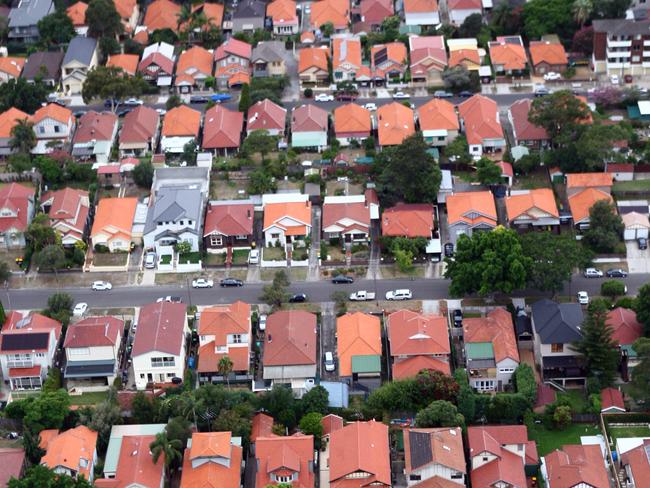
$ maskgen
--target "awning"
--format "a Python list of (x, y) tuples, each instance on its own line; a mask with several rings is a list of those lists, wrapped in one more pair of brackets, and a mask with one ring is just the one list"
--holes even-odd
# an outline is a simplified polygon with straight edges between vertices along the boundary
[(356, 356), (352, 356), (351, 367), (352, 365), (352, 373), (366, 374), (369, 373), (381, 373), (381, 355), (358, 355)]
[(9, 368), (9, 377), (12, 378), (40, 377), (41, 369), (40, 365), (27, 368)]

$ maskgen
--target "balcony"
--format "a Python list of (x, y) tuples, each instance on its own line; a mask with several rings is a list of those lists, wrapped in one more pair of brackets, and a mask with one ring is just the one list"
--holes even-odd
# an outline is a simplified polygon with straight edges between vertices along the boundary
[(607, 58), (630, 58), (631, 56), (631, 52), (629, 51), (615, 51), (607, 50), (606, 54)]
[(631, 47), (632, 43), (632, 41), (631, 40), (619, 41), (615, 41), (608, 39), (607, 42), (607, 46), (610, 47)]
[(15, 368), (30, 368), (34, 366), (33, 360), (18, 360), (16, 361), (8, 361), (6, 366), (10, 369)]

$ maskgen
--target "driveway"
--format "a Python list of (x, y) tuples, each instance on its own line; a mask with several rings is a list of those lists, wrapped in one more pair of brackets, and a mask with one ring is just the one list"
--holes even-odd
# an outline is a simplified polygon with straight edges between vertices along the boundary
[(626, 241), (627, 256), (628, 270), (630, 274), (646, 273), (650, 272), (650, 249), (643, 250), (639, 250), (638, 245), (636, 241)]

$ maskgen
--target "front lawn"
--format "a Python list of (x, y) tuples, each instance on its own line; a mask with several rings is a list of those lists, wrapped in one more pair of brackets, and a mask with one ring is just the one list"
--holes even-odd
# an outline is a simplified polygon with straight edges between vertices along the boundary
[(281, 261), (286, 260), (286, 254), (284, 248), (280, 247), (266, 247), (263, 251), (263, 259), (266, 261)]
[(226, 257), (226, 253), (208, 253), (205, 262), (206, 265), (224, 265), (225, 263)]
[(537, 443), (538, 452), (540, 456), (544, 456), (556, 449), (558, 449), (567, 444), (580, 444), (580, 437), (601, 434), (601, 432), (597, 425), (593, 424), (576, 424), (578, 423), (567, 426), (561, 430), (550, 430), (545, 428), (543, 424), (535, 424), (533, 428), (529, 429), (529, 438)]
[(242, 265), (247, 264), (249, 255), (249, 250), (241, 249), (237, 250), (233, 250), (232, 259), (232, 264), (238, 265)]
[(93, 266), (122, 266), (126, 265), (128, 257), (128, 253), (122, 252), (124, 253), (97, 253), (93, 254)]
[(191, 263), (192, 264), (197, 264), (200, 262), (201, 258), (201, 253), (199, 252), (189, 252), (191, 253), (181, 254), (179, 257), (179, 261), (177, 261), (181, 264)]
[[(333, 246), (329, 245), (323, 246), (321, 243), (321, 260), (326, 261), (345, 262), (345, 255), (339, 246)], [(322, 251), (325, 249), (325, 252)]]

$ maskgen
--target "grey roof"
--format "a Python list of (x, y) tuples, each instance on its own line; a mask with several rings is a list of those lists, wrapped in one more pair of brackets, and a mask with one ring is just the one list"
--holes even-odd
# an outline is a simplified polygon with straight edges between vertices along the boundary
[(58, 51), (56, 52), (37, 52), (33, 53), (28, 57), (21, 75), (24, 79), (34, 79), (41, 71), (41, 67), (43, 67), (48, 75), (44, 75), (44, 79), (49, 79), (58, 80), (60, 75), (60, 67), (65, 53)]
[(536, 332), (540, 337), (542, 344), (549, 344), (558, 343), (566, 344), (578, 341), (583, 337), (580, 328), (583, 322), (583, 314), (581, 306), (576, 303), (557, 303), (548, 299), (542, 299), (532, 305), (532, 314), (533, 324)]
[(17, 7), (12, 8), (9, 14), (9, 28), (20, 27), (34, 26), (44, 17), (51, 13), (53, 9), (53, 0), (21, 0)]
[(63, 66), (71, 62), (76, 61), (87, 66), (90, 65), (91, 61), (97, 45), (97, 42), (94, 38), (77, 36), (71, 40), (67, 50), (63, 62)]
[(623, 19), (604, 19), (600, 20), (594, 20), (593, 23), (594, 32), (604, 32), (610, 35), (622, 35), (626, 36), (641, 35), (650, 35), (650, 21), (646, 20), (638, 21)]
[(259, 18), (264, 19), (266, 11), (266, 3), (259, 0), (244, 0), (240, 3), (239, 3), (237, 8), (233, 14), (233, 19), (242, 18)]
[(156, 229), (157, 223), (161, 221), (168, 222), (174, 222), (181, 219), (187, 219), (195, 221), (193, 225), (187, 228), (196, 228), (201, 215), (203, 202), (202, 194), (198, 189), (194, 189), (174, 187), (164, 187), (159, 190), (154, 203), (149, 209), (144, 232), (148, 233)]
[(285, 43), (280, 41), (264, 41), (259, 43), (252, 51), (252, 61), (254, 62), (260, 59), (267, 62), (278, 61), (284, 61), (286, 57), (286, 52)]

